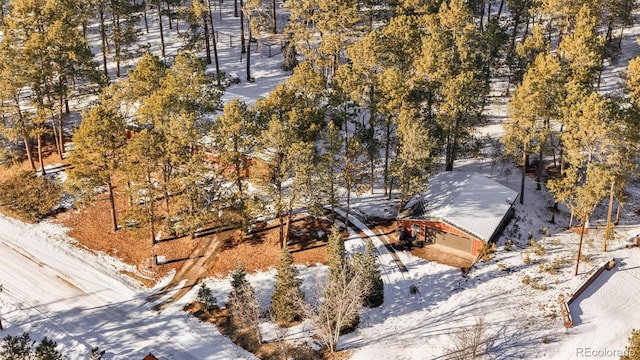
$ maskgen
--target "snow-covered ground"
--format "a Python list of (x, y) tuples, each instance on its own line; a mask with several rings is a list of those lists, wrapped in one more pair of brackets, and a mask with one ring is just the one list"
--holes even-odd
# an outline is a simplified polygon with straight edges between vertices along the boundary
[[(352, 359), (450, 359), (453, 335), (483, 316), (487, 335), (491, 337), (489, 358), (508, 359), (517, 358), (530, 359), (617, 358), (633, 328), (639, 328), (640, 248), (626, 248), (629, 239), (640, 233), (640, 219), (633, 213), (640, 187), (635, 184), (632, 197), (623, 214), (623, 225), (616, 227), (616, 239), (609, 244), (609, 253), (601, 253), (602, 229), (589, 229), (583, 250), (589, 260), (582, 263), (579, 276), (572, 275), (579, 236), (565, 230), (568, 220), (566, 213), (555, 214), (556, 225), (549, 223), (551, 198), (545, 191), (534, 191), (535, 184), (528, 178), (524, 205), (516, 204), (517, 215), (498, 242), (499, 246), (493, 260), (477, 263), (466, 277), (458, 269), (420, 259), (406, 253), (398, 253), (408, 272), (399, 271), (376, 234), (371, 234), (378, 249), (385, 288), (385, 302), (381, 307), (364, 311), (357, 331), (341, 338), (340, 348), (352, 350)], [(65, 355), (72, 359), (87, 358), (91, 347), (98, 346), (107, 351), (105, 359), (139, 359), (150, 352), (162, 359), (221, 359), (254, 358), (251, 354), (233, 344), (212, 325), (202, 323), (183, 312), (182, 307), (194, 299), (197, 288), (161, 312), (149, 310), (153, 305), (145, 300), (153, 291), (141, 287), (119, 272), (136, 270), (114, 258), (79, 249), (61, 227), (47, 222), (32, 226), (0, 215), (0, 283), (4, 289), (0, 294), (0, 317), (5, 328), (0, 335), (29, 332), (36, 341), (46, 336), (58, 342)], [(254, 84), (245, 82), (244, 64), (237, 47), (231, 47), (221, 40), (219, 48), (223, 72), (236, 72), (242, 83), (227, 88), (223, 100), (238, 98), (250, 102), (265, 95), (288, 75), (279, 69), (281, 56), (268, 57), (263, 47), (252, 56)], [(594, 268), (611, 258), (618, 260), (616, 268), (603, 274), (571, 307), (575, 328), (564, 329), (558, 300), (576, 289)], [(638, 53), (636, 38), (640, 26), (625, 31), (624, 52), (617, 64), (609, 64), (603, 75), (602, 91), (615, 92), (620, 86), (620, 75), (629, 60)], [(519, 191), (519, 179), (515, 168), (499, 164), (493, 168), (487, 159), (464, 159), (456, 163), (456, 168), (479, 172)], [(352, 207), (365, 214), (389, 217), (395, 211), (377, 188), (375, 194), (352, 199)], [(500, 124), (506, 117), (506, 99), (497, 98), (487, 111), (488, 124), (477, 133), (495, 139), (503, 132)], [(250, 281), (256, 288), (263, 308), (267, 308), (274, 281), (274, 270), (250, 275)], [(305, 292), (311, 294), (327, 270), (324, 266), (300, 268)], [(224, 21), (216, 22), (217, 30), (224, 34), (236, 33), (237, 20), (229, 16), (233, 3), (224, 1), (222, 10)], [(230, 287), (228, 278), (205, 279), (222, 305), (226, 302)], [(312, 332), (311, 324), (305, 323), (289, 330), (288, 338), (299, 342), (308, 341)], [(362, 251), (365, 242), (352, 232), (347, 243), (349, 252)], [(544, 248), (544, 255), (537, 255), (526, 241), (529, 231)], [(160, 54), (156, 28), (142, 41), (151, 43), (151, 51)], [(277, 332), (269, 323), (261, 326), (266, 341), (278, 338)], [(175, 53), (175, 32), (166, 34), (171, 54)], [(509, 252), (503, 246), (508, 238), (515, 242)], [(555, 261), (558, 265), (557, 273), (545, 270)], [(408, 292), (413, 285), (420, 291), (416, 295)], [(528, 275), (531, 284), (522, 283)], [(93, 48), (99, 60), (99, 48)]]

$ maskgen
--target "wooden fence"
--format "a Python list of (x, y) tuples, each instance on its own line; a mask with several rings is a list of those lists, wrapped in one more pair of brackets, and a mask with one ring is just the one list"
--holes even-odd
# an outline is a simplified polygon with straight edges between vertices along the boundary
[(605, 270), (610, 270), (614, 267), (616, 263), (615, 259), (611, 259), (606, 262), (602, 265), (587, 278), (576, 290), (572, 292), (571, 297), (565, 302), (563, 301), (561, 305), (562, 313), (563, 313), (564, 325), (567, 328), (573, 328), (573, 322), (569, 307)]

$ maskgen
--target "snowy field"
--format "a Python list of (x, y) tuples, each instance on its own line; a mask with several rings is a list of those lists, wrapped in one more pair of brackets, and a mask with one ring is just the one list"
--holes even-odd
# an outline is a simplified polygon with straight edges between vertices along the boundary
[[(340, 348), (350, 350), (352, 359), (447, 359), (452, 357), (452, 339), (456, 333), (483, 317), (490, 343), (488, 359), (579, 359), (584, 358), (617, 359), (634, 327), (640, 329), (640, 248), (625, 248), (630, 238), (640, 233), (640, 219), (633, 212), (640, 190), (638, 183), (633, 186), (632, 203), (625, 208), (622, 224), (616, 228), (616, 240), (610, 242), (608, 253), (602, 254), (602, 229), (592, 228), (586, 236), (583, 250), (589, 261), (581, 263), (579, 275), (573, 276), (578, 236), (565, 230), (569, 219), (565, 212), (555, 216), (556, 224), (549, 223), (551, 199), (546, 192), (535, 191), (535, 184), (528, 178), (524, 205), (516, 204), (516, 216), (498, 242), (498, 249), (491, 261), (477, 263), (466, 277), (458, 269), (423, 260), (406, 253), (398, 253), (409, 272), (400, 273), (377, 234), (370, 234), (377, 246), (385, 288), (385, 302), (380, 308), (364, 310), (357, 331), (341, 337)], [(162, 359), (248, 359), (254, 356), (234, 345), (212, 325), (202, 323), (183, 312), (181, 308), (195, 298), (196, 289), (160, 313), (149, 309), (155, 304), (145, 300), (156, 289), (145, 289), (120, 272), (136, 270), (114, 258), (80, 249), (60, 226), (47, 222), (32, 226), (0, 215), (0, 316), (5, 329), (0, 335), (17, 335), (27, 330), (36, 341), (46, 336), (58, 342), (63, 353), (71, 359), (86, 359), (94, 346), (107, 351), (104, 359), (140, 359), (150, 352)], [(252, 55), (254, 84), (245, 82), (244, 63), (237, 48), (221, 43), (219, 49), (223, 71), (236, 73), (242, 82), (227, 89), (223, 100), (238, 98), (250, 103), (263, 96), (289, 75), (280, 70), (281, 56), (266, 56), (264, 47)], [(614, 257), (619, 265), (604, 274), (571, 307), (575, 328), (564, 329), (558, 300), (576, 289), (594, 268)], [(519, 177), (514, 167), (491, 166), (489, 157), (458, 161), (455, 168), (479, 172), (519, 191)], [(620, 85), (620, 75), (630, 59), (638, 53), (636, 38), (640, 27), (627, 30), (623, 45), (625, 52), (616, 64), (609, 64), (603, 75), (603, 91), (616, 92)], [(378, 189), (374, 195), (364, 195), (352, 201), (352, 206), (364, 214), (388, 216), (394, 212)], [(496, 97), (487, 111), (489, 123), (478, 132), (495, 139), (502, 133), (500, 122), (506, 118), (506, 100)], [(273, 286), (275, 270), (249, 275), (263, 306), (267, 308)], [(326, 266), (301, 268), (305, 291), (311, 295), (320, 277), (326, 275)], [(221, 305), (225, 303), (230, 289), (229, 279), (205, 279)], [(310, 324), (305, 323), (289, 330), (288, 339), (299, 342), (309, 341), (312, 331)], [(346, 245), (349, 252), (362, 251), (365, 242), (352, 233)], [(544, 255), (537, 255), (526, 243), (530, 231), (544, 250)], [(159, 53), (156, 28), (144, 39), (155, 53)], [(232, 33), (237, 25), (235, 20), (217, 23), (217, 31)], [(265, 340), (275, 339), (277, 331), (267, 322), (261, 326)], [(229, 20), (233, 2), (223, 2), (222, 16)], [(543, 269), (555, 260), (559, 265), (556, 274)], [(177, 49), (168, 34), (169, 53), (175, 54)], [(504, 250), (507, 239), (515, 240), (511, 251)], [(408, 289), (414, 285), (420, 292), (411, 296)], [(101, 58), (99, 48), (93, 48), (97, 59)], [(99, 44), (98, 35), (94, 33), (93, 43)], [(527, 275), (531, 284), (522, 283)]]

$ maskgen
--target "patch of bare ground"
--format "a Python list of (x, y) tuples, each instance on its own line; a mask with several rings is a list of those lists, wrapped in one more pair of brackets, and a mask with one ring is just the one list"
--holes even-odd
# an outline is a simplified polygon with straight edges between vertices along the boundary
[[(251, 234), (246, 234), (238, 230), (234, 234), (221, 241), (221, 247), (216, 260), (210, 268), (208, 274), (212, 276), (226, 276), (236, 268), (238, 260), (242, 262), (247, 272), (264, 271), (278, 266), (281, 255), (281, 251), (279, 243), (279, 228), (276, 220), (266, 225), (265, 229), (259, 230)], [(328, 221), (309, 218), (297, 218), (291, 224), (288, 248), (293, 253), (294, 263), (312, 266), (318, 264), (326, 264), (328, 260), (326, 250), (326, 235), (318, 238), (318, 231), (321, 230), (326, 234), (330, 225)]]
[(233, 321), (226, 308), (220, 308), (216, 307), (213, 311), (209, 312), (203, 309), (199, 303), (195, 302), (187, 305), (183, 308), (186, 312), (200, 319), (201, 321), (215, 324), (221, 334), (226, 336), (237, 345), (252, 353), (258, 358), (264, 360), (296, 359), (299, 360), (341, 360), (348, 359), (350, 355), (350, 351), (339, 351), (335, 353), (331, 353), (325, 350), (318, 351), (306, 346), (300, 345), (296, 345), (283, 341), (277, 341), (266, 343), (260, 343), (255, 332)]

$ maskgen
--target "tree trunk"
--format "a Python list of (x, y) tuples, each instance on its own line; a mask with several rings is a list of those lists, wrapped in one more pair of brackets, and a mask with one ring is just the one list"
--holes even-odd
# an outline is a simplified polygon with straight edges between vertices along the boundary
[(513, 16), (513, 32), (512, 32), (508, 50), (507, 54), (507, 58), (512, 58), (515, 49), (515, 45), (519, 24), (520, 26), (521, 14), (517, 11)]
[[(212, 63), (211, 50), (210, 42), (209, 29), (208, 20), (206, 15), (202, 17), (204, 29), (205, 37), (205, 44), (206, 60), (207, 64), (211, 64)], [(201, 0), (202, 5), (203, 4), (203, 0)]]
[(56, 149), (56, 154), (57, 152), (60, 157), (61, 149), (61, 147), (59, 143), (58, 128), (57, 124), (52, 119), (52, 129), (54, 136), (55, 145)]
[(238, 0), (234, 0), (234, 17), (238, 17), (239, 16), (238, 11)]
[(536, 190), (541, 190), (542, 175), (543, 163), (543, 150), (541, 145), (540, 147), (539, 154), (537, 171), (536, 182)]
[(116, 64), (116, 76), (118, 79), (121, 75), (120, 62), (120, 29), (119, 16), (112, 13), (112, 24), (115, 34), (113, 37), (114, 45), (114, 57)]
[(58, 127), (59, 125), (58, 133), (59, 141), (57, 141), (59, 148), (59, 156), (60, 160), (64, 160), (64, 123), (63, 125), (64, 115), (63, 109), (64, 101), (64, 95), (61, 88), (59, 103), (59, 119)]
[(503, 8), (505, 1), (506, 0), (501, 0), (500, 3), (499, 8), (497, 13), (497, 17), (500, 18)]
[(42, 175), (44, 175), (46, 174), (43, 160), (42, 145), (41, 141), (42, 135), (38, 133), (37, 137), (38, 157)]
[(607, 243), (612, 224), (611, 223), (611, 219), (613, 203), (614, 193), (614, 188), (615, 182), (612, 182), (610, 190), (610, 195), (607, 214), (607, 218), (605, 232), (603, 242), (603, 252), (607, 252)]
[(384, 195), (390, 195), (389, 174), (390, 149), (391, 137), (391, 124), (390, 119), (387, 119), (386, 126), (386, 136), (385, 151), (384, 174)]
[(277, 212), (276, 216), (278, 217), (279, 221), (279, 236), (280, 248), (283, 249), (285, 245), (284, 240), (284, 218), (282, 212), (282, 183), (277, 183), (276, 187), (278, 194), (277, 208)]
[(246, 17), (248, 18), (248, 37), (247, 48), (246, 69), (246, 76), (247, 82), (251, 83), (253, 81), (251, 77), (251, 36), (252, 34), (250, 22), (250, 17)]
[(271, 15), (273, 20), (272, 21), (272, 34), (276, 34), (277, 33), (277, 29), (276, 10), (276, 0), (272, 0), (271, 2), (272, 8)]
[(213, 50), (214, 54), (214, 60), (215, 64), (216, 74), (217, 85), (220, 86), (221, 84), (220, 73), (220, 69), (217, 48), (217, 39), (213, 21), (213, 19), (211, 7), (211, 0), (207, 0), (208, 2), (209, 13), (209, 17), (211, 29)]
[(118, 230), (117, 218), (113, 188), (110, 174), (107, 181), (107, 182), (109, 198), (110, 205), (112, 225), (112, 231), (115, 232)]
[(104, 74), (108, 79), (107, 57), (107, 41), (106, 30), (104, 22), (105, 21), (104, 16), (104, 10), (102, 9), (101, 8), (99, 13), (100, 19), (100, 25), (101, 43), (101, 47), (103, 63)]
[[(240, 10), (240, 27), (241, 47), (241, 54), (247, 53), (246, 52), (246, 48), (244, 32), (244, 12)], [(243, 4), (243, 0), (240, 0), (240, 5), (241, 9), (244, 5)]]
[(581, 255), (581, 251), (583, 240), (584, 234), (587, 218), (587, 214), (584, 214), (583, 216), (581, 228), (580, 232), (580, 236), (576, 265), (574, 275), (577, 276), (578, 274), (580, 259)]
[(148, 20), (147, 13), (147, 7), (148, 3), (149, 2), (145, 1), (143, 9), (143, 16), (144, 20), (145, 28), (147, 35), (149, 32)]
[(614, 225), (618, 225), (619, 223), (621, 212), (622, 205), (620, 201), (618, 199), (617, 203), (618, 202), (616, 213), (615, 222), (614, 220)]
[(526, 145), (523, 149), (523, 153), (521, 169), (521, 179), (520, 194), (520, 198), (519, 200), (520, 204), (524, 204), (525, 179), (526, 175), (527, 156), (526, 153)]
[(157, 12), (159, 24), (159, 28), (161, 44), (161, 52), (163, 59), (166, 64), (166, 57), (165, 46), (163, 30), (162, 18), (160, 0), (156, 0), (157, 6)]
[(30, 139), (24, 135), (23, 140), (25, 144), (25, 151), (27, 155), (28, 161), (32, 170), (35, 170), (35, 165), (32, 153), (32, 147), (31, 149)]

